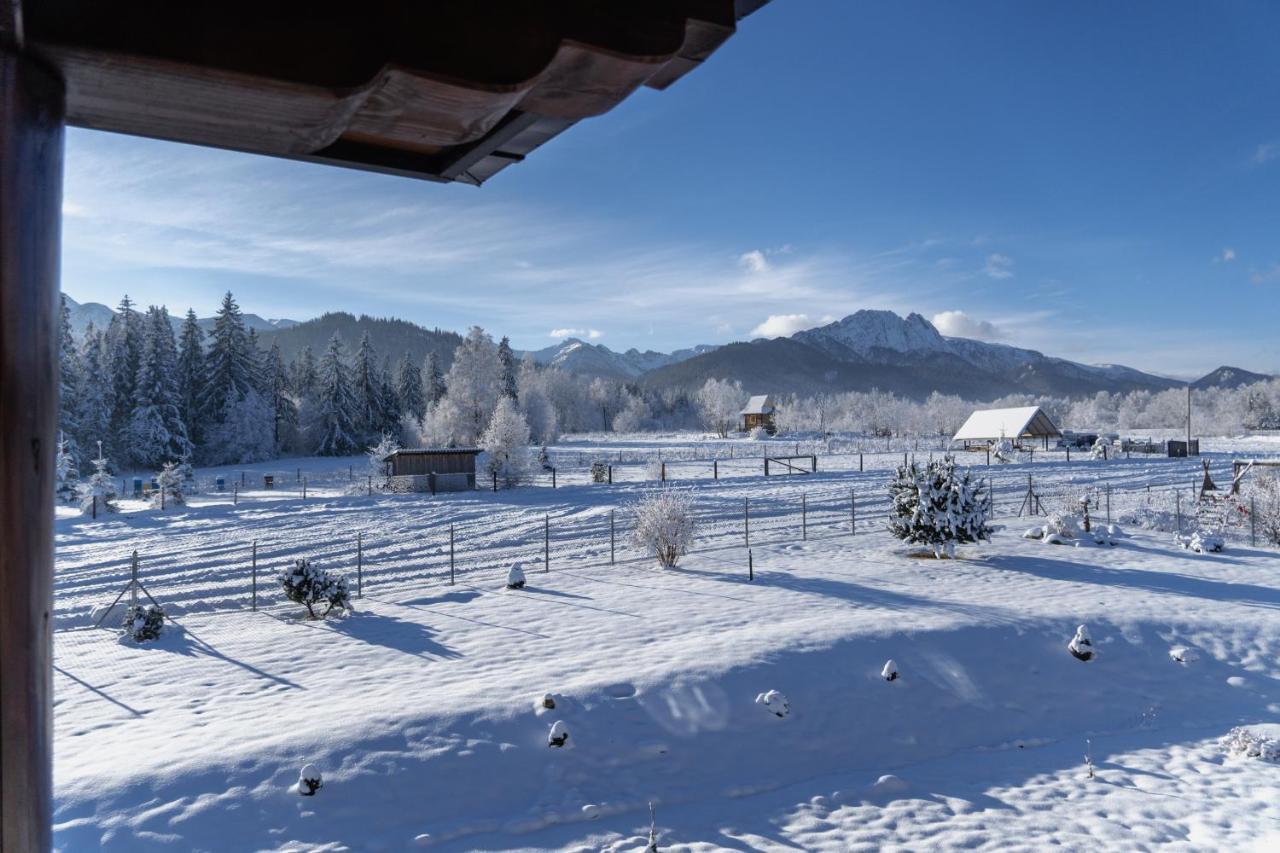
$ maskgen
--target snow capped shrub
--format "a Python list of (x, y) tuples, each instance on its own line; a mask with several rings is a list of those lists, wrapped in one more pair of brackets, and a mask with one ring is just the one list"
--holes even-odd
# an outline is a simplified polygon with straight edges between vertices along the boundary
[(1220, 532), (1203, 528), (1198, 528), (1188, 536), (1175, 536), (1175, 542), (1183, 548), (1202, 554), (1207, 553), (1218, 553), (1223, 551), (1225, 546), (1224, 538)]
[(1171, 660), (1178, 663), (1189, 663), (1199, 660), (1200, 656), (1196, 650), (1188, 647), (1179, 645), (1170, 648), (1169, 655)]
[(1093, 646), (1092, 641), (1086, 626), (1080, 625), (1068, 647), (1071, 654), (1079, 660), (1088, 661), (1096, 657), (1097, 653)]
[(1258, 758), (1265, 761), (1280, 762), (1280, 726), (1272, 725), (1265, 725), (1234, 727), (1221, 741), (1228, 755), (1239, 757)]
[(767, 439), (769, 436), (767, 431), (761, 426), (756, 426), (749, 431), (749, 438), (754, 441), (761, 441)]
[(881, 675), (885, 680), (891, 682), (895, 680), (899, 677), (899, 673), (896, 663), (893, 659), (889, 659), (882, 668)]
[(101, 443), (99, 443), (99, 457), (92, 460), (95, 470), (86, 483), (81, 485), (79, 489), (81, 514), (89, 515), (95, 511), (117, 512), (118, 508), (115, 502), (117, 496), (112, 475), (108, 471), (109, 461), (101, 455)]
[(523, 589), (526, 583), (526, 579), (520, 562), (514, 562), (510, 567), (507, 578), (506, 587), (514, 590)]
[(1099, 437), (1093, 445), (1090, 451), (1090, 459), (1103, 460), (1109, 458), (1111, 453), (1109, 445), (1105, 438)]
[(177, 504), (181, 505), (186, 501), (183, 489), (185, 479), (175, 463), (168, 462), (163, 465), (162, 469), (157, 475), (156, 480), (158, 487), (151, 496), (151, 505), (158, 508), (162, 505)]
[(1006, 439), (1000, 441), (994, 445), (992, 452), (992, 456), (998, 463), (1005, 464), (1012, 463), (1017, 461), (1017, 454), (1012, 442)]
[(562, 721), (557, 721), (551, 725), (548, 735), (548, 747), (557, 748), (563, 748), (568, 745), (569, 737), (569, 732), (566, 724)]
[(755, 700), (755, 704), (777, 717), (782, 718), (786, 717), (790, 711), (789, 700), (777, 690), (770, 690), (764, 693), (758, 694)]
[(989, 502), (978, 483), (973, 480), (968, 472), (958, 474), (953, 457), (947, 456), (940, 460), (930, 462), (922, 468), (914, 462), (898, 467), (889, 487), (892, 515), (890, 531), (903, 542), (930, 546), (937, 558), (954, 556), (954, 545), (990, 539), (990, 528), (988, 524)]
[(390, 479), (388, 472), (387, 461), (392, 454), (401, 449), (400, 443), (391, 434), (384, 432), (376, 444), (368, 448), (366, 452), (368, 468), (368, 473), (376, 487), (385, 488)]
[(551, 710), (556, 708), (556, 704), (553, 694), (547, 693), (543, 695), (540, 701), (540, 704), (543, 709)]
[(590, 471), (592, 483), (606, 483), (608, 478), (608, 466), (606, 462), (596, 460), (592, 462)]
[[(325, 618), (334, 608), (348, 610), (352, 607), (345, 577), (332, 575), (328, 572), (313, 566), (309, 560), (303, 558), (297, 560), (293, 566), (282, 571), (278, 579), (287, 598), (291, 601), (305, 606), (310, 619)], [(325, 610), (317, 616), (314, 608), (320, 604), (327, 604)]]
[(633, 543), (656, 557), (660, 565), (665, 568), (673, 567), (693, 544), (696, 526), (693, 510), (693, 499), (691, 493), (668, 488), (653, 490), (630, 508), (634, 516)]
[(135, 642), (141, 642), (159, 639), (162, 631), (165, 617), (163, 611), (157, 606), (133, 605), (127, 609), (122, 624), (124, 635)]
[(314, 764), (309, 763), (301, 769), (297, 785), (298, 794), (305, 796), (312, 796), (323, 786), (322, 774)]

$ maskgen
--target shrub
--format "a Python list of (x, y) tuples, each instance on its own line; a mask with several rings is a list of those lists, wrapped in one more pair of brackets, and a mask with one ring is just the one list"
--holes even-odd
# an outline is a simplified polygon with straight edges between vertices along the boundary
[(161, 608), (153, 605), (148, 606), (132, 605), (127, 610), (122, 625), (124, 634), (135, 642), (141, 642), (159, 639), (162, 631), (165, 617)]
[(1261, 473), (1256, 476), (1250, 491), (1256, 529), (1266, 543), (1280, 546), (1280, 475), (1269, 473)]
[(608, 464), (602, 461), (593, 461), (590, 470), (592, 483), (606, 483), (608, 479)]
[(660, 565), (665, 568), (673, 567), (692, 545), (697, 525), (692, 510), (692, 495), (687, 492), (664, 488), (652, 492), (633, 505), (634, 524), (632, 542), (656, 557)]
[(991, 530), (987, 522), (990, 508), (988, 498), (968, 472), (958, 473), (953, 459), (949, 456), (921, 467), (914, 462), (898, 467), (889, 486), (892, 518), (890, 525), (891, 532), (903, 542), (930, 546), (936, 557), (954, 556), (954, 545), (990, 539)]
[[(323, 618), (334, 609), (349, 610), (351, 606), (350, 597), (345, 577), (333, 575), (326, 571), (313, 566), (309, 560), (303, 558), (296, 561), (293, 567), (283, 570), (278, 579), (287, 598), (291, 601), (305, 606), (310, 619)], [(319, 604), (327, 604), (325, 610), (317, 616), (315, 609)]]
[(168, 505), (185, 503), (184, 484), (184, 476), (175, 463), (165, 462), (156, 479), (158, 488), (152, 493), (151, 502), (152, 507), (159, 507), (164, 503)]

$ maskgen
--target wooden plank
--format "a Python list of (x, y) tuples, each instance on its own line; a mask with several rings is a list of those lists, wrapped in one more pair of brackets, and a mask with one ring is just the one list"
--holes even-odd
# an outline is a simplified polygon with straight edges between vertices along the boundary
[(0, 735), (0, 851), (42, 851), (51, 846), (51, 635), (55, 434), (58, 406), (58, 279), (64, 101), (62, 84), (45, 67), (0, 46), (0, 544)]

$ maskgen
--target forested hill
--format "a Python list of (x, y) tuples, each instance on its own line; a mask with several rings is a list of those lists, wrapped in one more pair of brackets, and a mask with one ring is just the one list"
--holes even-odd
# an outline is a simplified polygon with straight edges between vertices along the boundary
[(421, 364), (429, 351), (436, 355), (443, 371), (452, 363), (454, 351), (463, 340), (459, 334), (438, 329), (427, 329), (410, 322), (396, 319), (375, 318), (364, 315), (357, 317), (345, 312), (329, 313), (288, 328), (258, 332), (259, 344), (263, 349), (269, 349), (273, 343), (278, 343), (284, 360), (289, 363), (308, 345), (318, 358), (335, 332), (339, 334), (347, 352), (353, 352), (362, 337), (367, 331), (379, 355), (389, 358), (395, 365), (407, 350), (414, 364)]

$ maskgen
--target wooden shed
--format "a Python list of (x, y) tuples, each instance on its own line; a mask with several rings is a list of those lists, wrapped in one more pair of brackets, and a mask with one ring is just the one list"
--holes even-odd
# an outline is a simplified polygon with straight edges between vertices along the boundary
[(397, 450), (386, 458), (387, 472), (395, 491), (437, 492), (442, 491), (462, 491), (476, 488), (476, 458), (481, 451), (477, 448), (422, 448)]
[(769, 395), (757, 395), (751, 397), (746, 405), (740, 412), (741, 420), (741, 427), (743, 431), (750, 431), (758, 427), (762, 427), (771, 435), (776, 432), (775, 416), (776, 412), (776, 407)]
[(963, 442), (966, 448), (972, 445), (986, 446), (996, 442), (1007, 440), (1017, 445), (1029, 439), (1042, 441), (1045, 448), (1049, 447), (1049, 440), (1061, 438), (1061, 432), (1039, 406), (1023, 407), (974, 411), (953, 438), (952, 442)]

